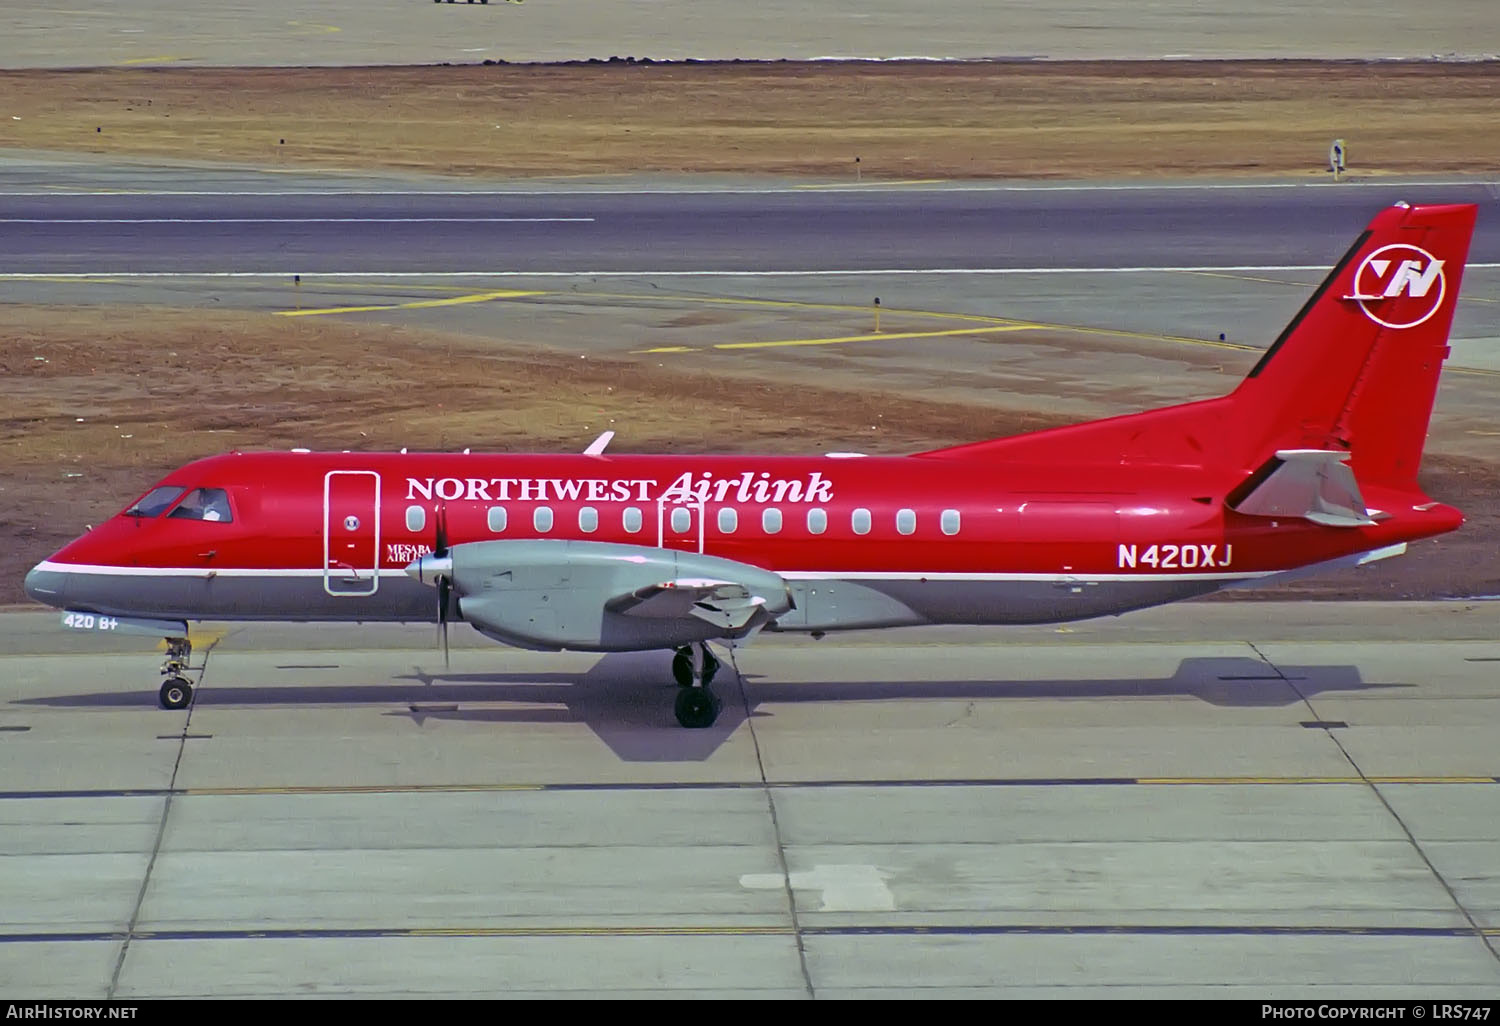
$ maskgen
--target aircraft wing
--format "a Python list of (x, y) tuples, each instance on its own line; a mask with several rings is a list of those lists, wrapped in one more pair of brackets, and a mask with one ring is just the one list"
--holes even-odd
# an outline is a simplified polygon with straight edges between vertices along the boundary
[(1272, 459), (1228, 498), (1228, 506), (1243, 514), (1268, 517), (1300, 517), (1325, 526), (1344, 527), (1367, 526), (1375, 522), (1365, 504), (1352, 470), (1347, 464), (1350, 452), (1334, 450), (1279, 450)]
[(679, 578), (646, 586), (608, 600), (605, 605), (608, 611), (634, 617), (672, 619), (693, 616), (726, 629), (736, 630), (747, 625), (767, 604), (764, 597), (751, 594), (750, 589), (738, 582), (708, 578)]
[(451, 546), (445, 556), (425, 555), (413, 562), (406, 571), (421, 582), (447, 579), (462, 618), (492, 638), (521, 647), (613, 651), (671, 648), (709, 638), (741, 640), (795, 608), (790, 587), (779, 574), (750, 564), (694, 552), (626, 544), (555, 539), (472, 541)]

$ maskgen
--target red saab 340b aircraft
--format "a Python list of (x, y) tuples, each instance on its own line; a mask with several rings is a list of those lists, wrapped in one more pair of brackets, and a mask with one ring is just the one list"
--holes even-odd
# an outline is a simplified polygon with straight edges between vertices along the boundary
[(675, 650), (676, 716), (685, 727), (708, 727), (718, 714), (709, 641), (742, 642), (761, 630), (813, 632), (917, 625), (1050, 623), (1120, 613), (1314, 568), (1349, 565), (1400, 554), (1408, 542), (1459, 528), (1463, 515), (1420, 491), (1417, 474), (1477, 207), (1397, 205), (1380, 212), (1239, 386), (1225, 397), (901, 457), (606, 454), (608, 434), (577, 455), (237, 452), (193, 462), (27, 573), (26, 593), (64, 611), (62, 623), (77, 630), (148, 632), (168, 639), (161, 705), (180, 709), (192, 701), (187, 620), (466, 622), (495, 641), (531, 649), (600, 651)]

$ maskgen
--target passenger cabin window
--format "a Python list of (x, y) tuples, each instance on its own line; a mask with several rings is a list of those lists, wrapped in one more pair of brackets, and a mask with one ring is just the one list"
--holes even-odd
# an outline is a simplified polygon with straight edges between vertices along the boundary
[(960, 516), (959, 511), (953, 509), (943, 510), (940, 520), (941, 528), (945, 535), (956, 535), (960, 529)]
[(808, 510), (807, 517), (807, 528), (810, 534), (820, 535), (826, 531), (827, 525), (827, 516), (825, 510), (818, 508)]
[(671, 529), (675, 532), (682, 533), (691, 530), (691, 513), (687, 508), (679, 506), (672, 510), (670, 518)]
[(182, 487), (164, 486), (153, 489), (125, 511), (124, 515), (146, 518), (157, 517), (176, 500), (184, 491)]
[(636, 507), (627, 507), (623, 512), (622, 521), (624, 529), (627, 533), (637, 533), (641, 531), (643, 522), (641, 510)]
[(508, 516), (505, 507), (494, 506), (489, 508), (487, 514), (487, 527), (493, 533), (503, 533), (508, 525)]
[(903, 535), (912, 535), (916, 528), (916, 515), (914, 509), (904, 508), (897, 511), (896, 524), (898, 532)]
[(553, 523), (553, 512), (550, 507), (540, 506), (534, 512), (533, 521), (535, 530), (540, 533), (545, 533), (551, 530)]
[(869, 510), (864, 508), (857, 508), (852, 512), (851, 525), (854, 533), (860, 535), (868, 534), (871, 529), (871, 514)]
[(724, 534), (731, 534), (735, 532), (737, 528), (737, 512), (735, 509), (726, 507), (719, 510), (717, 515), (719, 531)]
[(419, 532), (425, 529), (426, 512), (424, 507), (417, 505), (410, 505), (405, 512), (405, 525), (407, 530), (411, 532)]
[(578, 514), (578, 525), (581, 532), (586, 533), (592, 533), (597, 530), (599, 521), (597, 510), (592, 507), (581, 507)]
[(229, 522), (233, 520), (226, 493), (223, 489), (209, 488), (200, 488), (189, 492), (168, 516), (174, 518)]
[(762, 518), (762, 527), (766, 534), (775, 534), (780, 532), (783, 522), (781, 510), (774, 508), (768, 508), (763, 511)]

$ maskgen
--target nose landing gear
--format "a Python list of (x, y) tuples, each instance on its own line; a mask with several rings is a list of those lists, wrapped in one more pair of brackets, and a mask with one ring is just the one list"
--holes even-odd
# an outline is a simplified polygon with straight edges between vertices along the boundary
[(677, 649), (672, 662), (672, 673), (680, 688), (673, 708), (680, 726), (692, 729), (710, 727), (715, 722), (721, 706), (710, 685), (721, 664), (704, 643), (700, 642)]
[(184, 674), (190, 668), (191, 644), (187, 637), (168, 637), (166, 657), (160, 672), (165, 678), (159, 690), (159, 702), (162, 708), (172, 710), (185, 708), (192, 703), (193, 689), (191, 682)]

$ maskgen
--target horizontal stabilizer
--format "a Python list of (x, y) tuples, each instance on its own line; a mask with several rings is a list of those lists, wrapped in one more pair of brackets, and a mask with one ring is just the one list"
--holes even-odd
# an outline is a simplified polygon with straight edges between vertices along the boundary
[(1351, 453), (1338, 450), (1278, 450), (1273, 458), (1227, 498), (1229, 507), (1242, 514), (1269, 517), (1300, 517), (1324, 526), (1341, 527), (1369, 526), (1375, 522), (1365, 504), (1352, 470), (1346, 463)]

